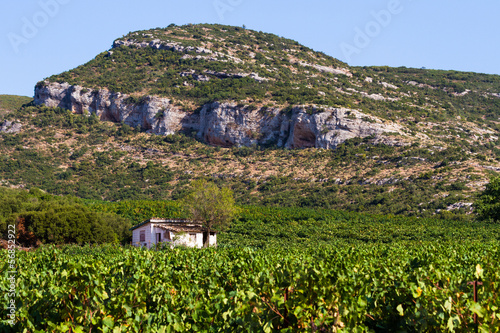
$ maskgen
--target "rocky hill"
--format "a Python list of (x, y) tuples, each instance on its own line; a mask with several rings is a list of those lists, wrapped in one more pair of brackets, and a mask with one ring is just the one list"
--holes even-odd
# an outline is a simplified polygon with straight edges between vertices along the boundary
[(497, 140), (498, 118), (495, 111), (500, 105), (500, 81), (499, 76), (400, 68), (354, 68), (320, 52), (316, 52), (293, 41), (270, 34), (234, 27), (215, 25), (190, 25), (135, 32), (114, 41), (112, 49), (102, 53), (89, 63), (38, 83), (35, 89), (35, 104), (65, 108), (77, 113), (94, 113), (102, 120), (121, 122), (156, 134), (193, 133), (208, 143), (227, 147), (237, 145), (258, 145), (294, 148), (332, 148), (352, 137), (372, 137), (374, 141), (389, 144), (408, 144), (417, 140), (455, 141), (462, 138), (483, 143)]
[(234, 188), (239, 203), (255, 203), (332, 208), (423, 216), (449, 214), (465, 217), (476, 194), (492, 176), (500, 171), (500, 150), (498, 146), (500, 107), (500, 77), (495, 75), (418, 69), (379, 67), (353, 67), (287, 39), (270, 34), (234, 27), (215, 25), (186, 25), (131, 33), (115, 41), (111, 49), (100, 54), (90, 62), (67, 72), (47, 78), (36, 85), (33, 105), (11, 107), (7, 114), (0, 114), (1, 143), (0, 176), (4, 185), (22, 187), (38, 186), (54, 194), (71, 194), (86, 198), (111, 200), (180, 198), (190, 178), (206, 177)]

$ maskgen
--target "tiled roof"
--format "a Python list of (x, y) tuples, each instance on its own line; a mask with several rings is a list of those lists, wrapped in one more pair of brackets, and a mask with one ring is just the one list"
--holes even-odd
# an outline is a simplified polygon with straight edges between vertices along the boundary
[(168, 224), (162, 224), (158, 225), (155, 225), (155, 227), (158, 227), (162, 229), (169, 230), (175, 232), (194, 232), (198, 233), (207, 231), (206, 230), (206, 229), (200, 226), (177, 225)]
[(148, 223), (154, 223), (158, 227), (165, 229), (171, 230), (177, 232), (183, 231), (190, 232), (188, 231), (198, 232), (202, 232), (206, 230), (203, 228), (201, 223), (189, 220), (173, 219), (169, 219), (151, 218), (140, 223), (130, 228), (131, 231), (136, 229)]

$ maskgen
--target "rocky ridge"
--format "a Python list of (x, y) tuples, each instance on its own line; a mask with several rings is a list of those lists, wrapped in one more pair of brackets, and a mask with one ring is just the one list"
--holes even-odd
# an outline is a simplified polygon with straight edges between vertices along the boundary
[[(151, 48), (159, 50), (168, 50), (185, 53), (190, 52), (194, 52), (197, 54), (208, 54), (212, 56), (197, 56), (197, 59), (204, 59), (210, 61), (232, 61), (236, 63), (240, 63), (244, 62), (241, 59), (218, 52), (202, 47), (184, 46), (177, 42), (168, 41), (162, 41), (159, 39), (154, 39), (151, 41), (146, 41), (140, 42), (134, 39), (119, 39), (114, 41), (113, 48), (116, 48), (124, 46), (128, 47), (145, 48)], [(193, 57), (187, 54), (186, 53), (185, 58), (191, 58)]]
[(80, 86), (46, 81), (44, 85), (36, 85), (34, 104), (50, 107), (60, 107), (79, 114), (94, 114), (104, 121), (122, 122), (133, 127), (138, 127), (150, 133), (162, 135), (170, 135), (181, 131), (190, 133), (195, 132), (199, 138), (210, 144), (226, 147), (236, 146), (271, 145), (288, 148), (320, 148), (331, 149), (348, 140), (357, 137), (373, 137), (375, 141), (393, 145), (405, 144), (387, 133), (403, 135), (402, 126), (395, 123), (389, 122), (353, 109), (339, 108), (312, 109), (304, 106), (296, 106), (287, 110), (276, 108), (263, 108), (257, 109), (247, 106), (228, 102), (224, 103), (214, 102), (202, 106), (199, 112), (187, 112), (172, 104), (170, 99), (153, 96), (143, 97), (139, 103), (131, 102), (129, 95), (110, 91), (106, 89), (92, 90)]

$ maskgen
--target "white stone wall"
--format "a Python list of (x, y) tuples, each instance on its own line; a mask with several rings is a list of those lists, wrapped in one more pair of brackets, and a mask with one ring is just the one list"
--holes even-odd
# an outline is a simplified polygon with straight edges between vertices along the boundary
[(198, 248), (202, 248), (203, 246), (203, 233), (196, 233), (196, 237), (195, 246)]
[(212, 246), (216, 246), (217, 244), (217, 236), (215, 233), (214, 235), (210, 235), (209, 238), (209, 245)]
[[(151, 226), (148, 222), (148, 224), (142, 226), (134, 230), (133, 229), (132, 241), (132, 245), (137, 246), (144, 246), (145, 243), (148, 248), (151, 246), (152, 239), (151, 238)], [(143, 229), (145, 232), (145, 242), (140, 242), (140, 233)]]
[(174, 232), (173, 235), (173, 245), (176, 246), (190, 246), (190, 237), (188, 233), (184, 234), (180, 233), (175, 234)]
[[(184, 234), (174, 234), (173, 239), (175, 238), (173, 245), (176, 246), (181, 245), (189, 247), (193, 247), (202, 248), (203, 246), (203, 233), (186, 233)], [(194, 234), (194, 238), (192, 235)]]

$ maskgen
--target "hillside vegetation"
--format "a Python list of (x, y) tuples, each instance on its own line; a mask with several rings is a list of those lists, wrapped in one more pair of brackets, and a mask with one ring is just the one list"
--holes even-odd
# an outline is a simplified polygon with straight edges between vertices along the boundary
[(293, 105), (305, 105), (309, 113), (320, 112), (327, 106), (342, 106), (359, 110), (402, 125), (406, 146), (387, 145), (370, 137), (350, 139), (333, 150), (312, 149), (288, 150), (261, 146), (224, 148), (207, 145), (194, 139), (193, 133), (158, 136), (142, 133), (139, 128), (99, 121), (95, 115), (81, 116), (59, 108), (24, 106), (0, 117), (24, 125), (19, 133), (0, 135), (0, 181), (7, 186), (40, 188), (54, 194), (69, 194), (88, 199), (107, 200), (142, 199), (180, 199), (190, 179), (205, 178), (233, 188), (238, 204), (261, 204), (271, 206), (319, 207), (386, 214), (398, 214), (428, 217), (435, 215), (468, 219), (476, 193), (500, 170), (500, 150), (498, 146), (500, 107), (500, 77), (496, 75), (404, 68), (374, 67), (351, 67), (323, 53), (314, 51), (294, 41), (274, 35), (236, 27), (202, 24), (159, 28), (131, 33), (116, 40), (111, 50), (102, 53), (88, 63), (40, 82), (64, 82), (81, 85), (87, 89), (103, 89), (130, 94), (129, 102), (139, 104), (148, 95), (165, 96), (185, 112), (198, 112), (205, 103), (216, 100), (234, 102), (263, 114), (271, 106), (288, 113)]
[(83, 198), (103, 200), (148, 199), (178, 199), (183, 196), (190, 180), (202, 177), (233, 188), (238, 203), (284, 206), (320, 207), (379, 213), (425, 216), (458, 214), (463, 218), (467, 218), (470, 206), (453, 204), (473, 202), (475, 194), (496, 172), (487, 159), (495, 160), (500, 157), (484, 146), (474, 146), (477, 155), (464, 155), (460, 148), (438, 149), (426, 146), (395, 147), (369, 144), (367, 140), (357, 139), (348, 141), (334, 150), (306, 149), (302, 150), (268, 149), (242, 147), (224, 148), (208, 146), (184, 135), (159, 136), (142, 133), (125, 125), (101, 122), (94, 116), (87, 117), (73, 114), (65, 110), (29, 106), (9, 114), (8, 118), (21, 122), (24, 126), (19, 134), (0, 134), (0, 177), (4, 185), (30, 188), (35, 186), (54, 194), (73, 195)]
[(25, 104), (31, 103), (32, 99), (33, 98), (23, 96), (9, 95), (0, 95), (0, 116), (2, 116), (11, 111), (14, 111), (18, 109)]

